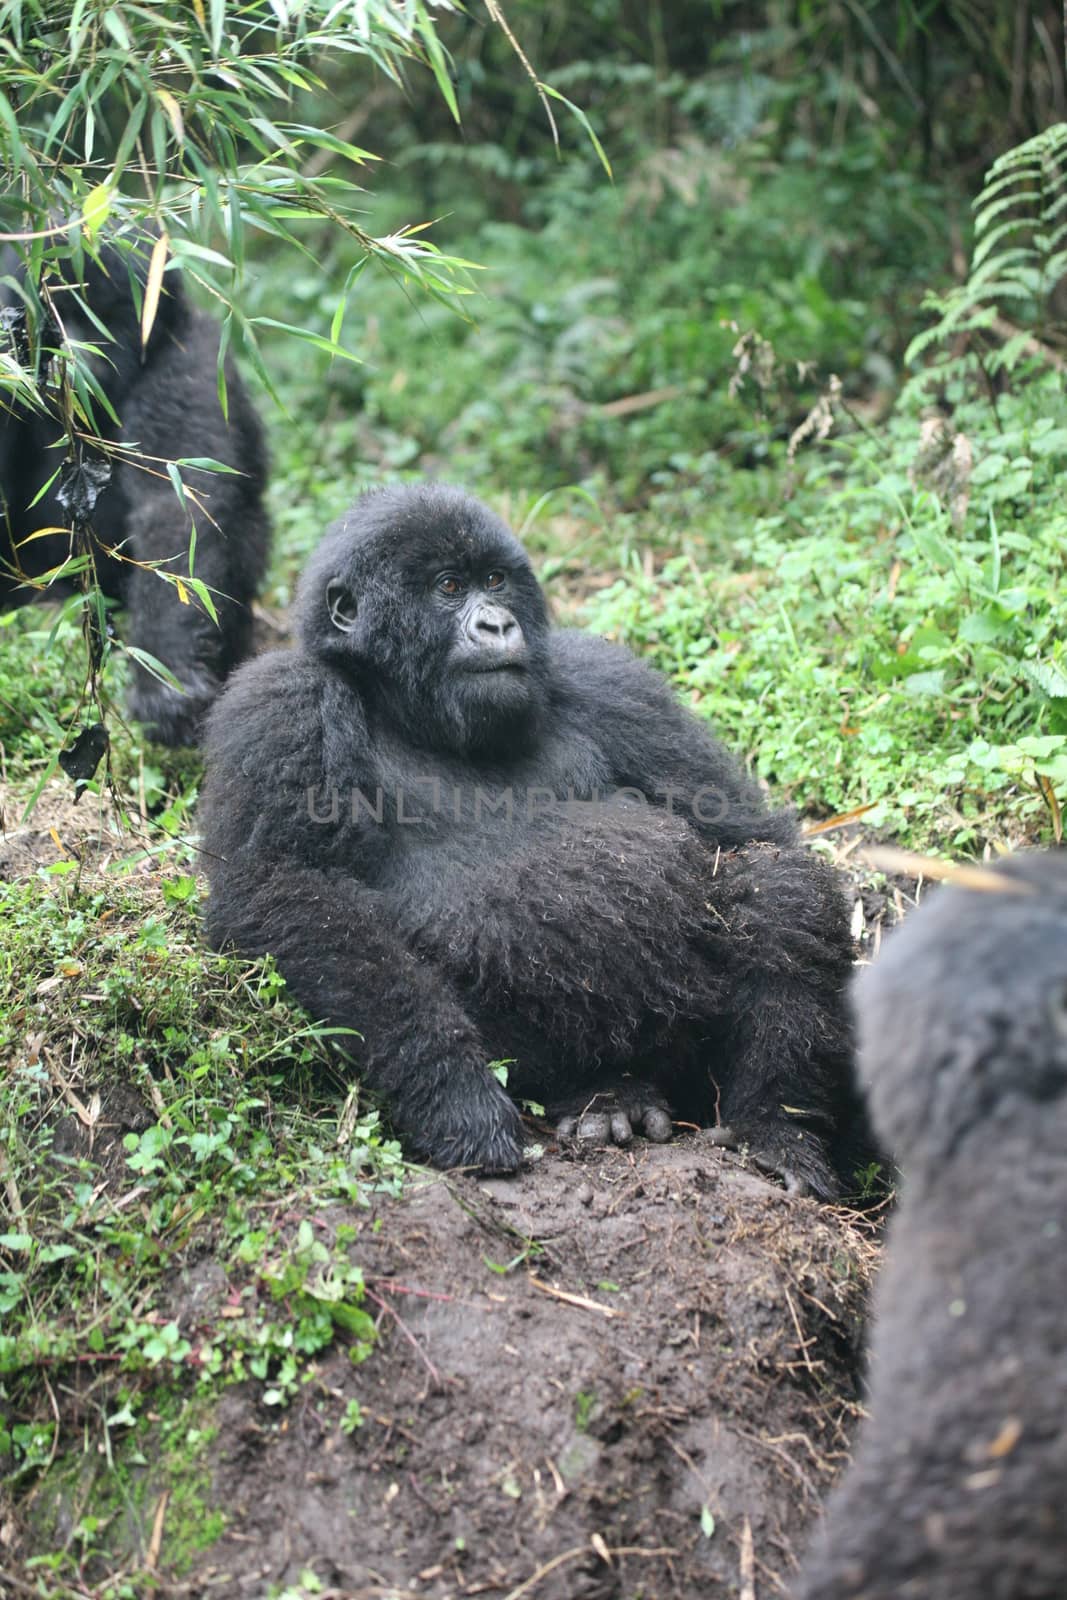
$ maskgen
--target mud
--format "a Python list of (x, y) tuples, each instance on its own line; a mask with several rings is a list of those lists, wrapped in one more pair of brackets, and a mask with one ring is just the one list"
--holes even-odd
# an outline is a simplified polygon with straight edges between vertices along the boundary
[[(267, 1410), (252, 1385), (229, 1391), (218, 1406), (211, 1500), (226, 1510), (228, 1529), (188, 1580), (190, 1595), (260, 1593), (295, 1582), (309, 1566), (330, 1595), (350, 1597), (495, 1595), (557, 1600), (782, 1594), (818, 1502), (844, 1458), (856, 1406), (861, 1317), (874, 1250), (867, 1232), (846, 1214), (790, 1198), (697, 1134), (672, 1144), (570, 1159), (551, 1153), (517, 1182), (428, 1177), (401, 1201), (384, 1199), (357, 1218), (339, 1210), (319, 1219), (323, 1229), (358, 1220), (357, 1252), (383, 1336), (371, 1359), (356, 1367), (336, 1349), (286, 1416)], [(351, 1399), (358, 1399), (364, 1423), (347, 1436), (339, 1426)], [(203, 1316), (203, 1285), (191, 1282), (189, 1329)]]

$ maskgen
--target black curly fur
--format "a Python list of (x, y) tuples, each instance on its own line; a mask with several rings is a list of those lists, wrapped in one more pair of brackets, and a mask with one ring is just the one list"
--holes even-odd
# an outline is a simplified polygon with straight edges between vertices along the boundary
[(877, 1131), (901, 1162), (903, 1189), (875, 1299), (868, 1420), (862, 1427), (854, 1463), (832, 1498), (795, 1592), (799, 1600), (1061, 1600), (1067, 1571), (1067, 1317), (1064, 1304), (1067, 1179), (1067, 851), (1020, 857), (996, 869), (1014, 887), (1003, 893), (944, 889), (912, 916), (857, 986), (861, 1060)]
[[(191, 522), (196, 522), (194, 574), (213, 591), (217, 626), (191, 592), (186, 605), (171, 584), (132, 564), (98, 554), (98, 571), (104, 594), (123, 603), (129, 614), (122, 633), (129, 644), (157, 657), (184, 686), (181, 694), (135, 664), (129, 709), (154, 738), (172, 745), (196, 743), (203, 716), (229, 671), (248, 654), (251, 643), (251, 603), (266, 566), (270, 529), (263, 501), (268, 468), (261, 428), (233, 363), (226, 364), (229, 422), (222, 415), (217, 392), (218, 325), (188, 305), (179, 276), (168, 274), (147, 349), (142, 356), (139, 318), (130, 273), (144, 281), (145, 254), (126, 257), (109, 245), (97, 263), (88, 260), (77, 292), (108, 331), (109, 340), (88, 320), (70, 285), (52, 287), (67, 336), (100, 347), (90, 363), (120, 424), (116, 426), (97, 402), (94, 419), (102, 437), (133, 447), (131, 462), (118, 460), (91, 516), (97, 540), (140, 562), (162, 563), (172, 572), (188, 575)], [(57, 482), (35, 503), (35, 496), (62, 463), (61, 430), (53, 418), (0, 406), (0, 606), (22, 603), (36, 594), (19, 576), (40, 577), (71, 554), (69, 536), (61, 533), (17, 545), (41, 527), (69, 527), (69, 517), (57, 499)], [(184, 476), (209, 513), (183, 509), (160, 462), (206, 456), (238, 470), (236, 475), (187, 470)], [(0, 301), (15, 312), (23, 304), (11, 285), (0, 285)], [(17, 275), (16, 262), (9, 254), (1, 270)], [(144, 471), (137, 457), (156, 457)]]
[[(791, 816), (767, 810), (757, 789), (655, 673), (604, 639), (549, 628), (542, 596), (520, 544), (484, 506), (457, 490), (428, 485), (367, 495), (321, 543), (302, 582), (300, 646), (253, 661), (237, 674), (209, 719), (201, 825), (212, 889), (207, 922), (213, 943), (274, 954), (295, 995), (315, 1016), (363, 1035), (353, 1051), (413, 1148), (435, 1162), (509, 1171), (519, 1163), (523, 1136), (515, 1107), (485, 1063), (510, 1057), (509, 1093), (550, 1103), (627, 1073), (657, 1087), (683, 1116), (710, 1122), (716, 1111), (757, 1154), (826, 1195), (835, 1191), (836, 1138), (852, 1117), (843, 993), (852, 955), (844, 908), (832, 871), (799, 845)], [(526, 673), (465, 676), (448, 665), (456, 617), (431, 599), (433, 576), (442, 570), (507, 573), (506, 603), (527, 638)], [(331, 624), (326, 589), (342, 580), (357, 620), (347, 632)]]

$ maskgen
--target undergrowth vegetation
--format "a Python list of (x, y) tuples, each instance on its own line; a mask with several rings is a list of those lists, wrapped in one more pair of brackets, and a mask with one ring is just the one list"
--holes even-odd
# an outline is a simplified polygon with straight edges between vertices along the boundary
[[(1067, 606), (1062, 595), (1064, 515), (1059, 498), (1067, 435), (1055, 293), (1061, 277), (1062, 131), (1052, 130), (994, 168), (978, 206), (974, 271), (948, 293), (947, 240), (935, 217), (957, 197), (901, 170), (886, 181), (876, 131), (865, 130), (840, 151), (790, 147), (779, 165), (757, 140), (731, 156), (691, 143), (661, 162), (638, 160), (613, 191), (568, 168), (538, 191), (539, 228), (488, 221), (449, 247), (492, 264), (463, 318), (441, 305), (413, 313), (390, 287), (365, 312), (364, 367), (342, 371), (294, 365), (289, 384), (295, 415), (277, 433), (276, 507), (285, 533), (273, 597), (285, 604), (299, 558), (366, 482), (428, 469), (489, 494), (521, 529), (565, 618), (610, 633), (653, 658), (773, 785), (817, 817), (871, 805), (865, 825), (922, 849), (974, 851), (1058, 834), (1067, 769)], [(288, 287), (305, 321), (328, 312), (319, 281), (311, 273)], [(266, 269), (258, 292), (277, 292)]]
[[(85, 875), (69, 856), (22, 881), (0, 884), (0, 1055), (5, 1061), (0, 1172), (5, 1216), (0, 1242), (0, 1459), (9, 1464), (8, 1491), (18, 1495), (60, 1462), (33, 1515), (55, 1554), (32, 1564), (42, 1578), (69, 1579), (95, 1558), (122, 1563), (123, 1518), (166, 1484), (179, 1491), (169, 1534), (173, 1561), (218, 1535), (218, 1513), (208, 1516), (196, 1493), (198, 1449), (208, 1441), (195, 1421), (224, 1387), (256, 1379), (263, 1406), (280, 1413), (313, 1377), (315, 1355), (340, 1341), (355, 1363), (368, 1357), (376, 1339), (375, 1312), (351, 1249), (357, 1230), (330, 1208), (364, 1206), (372, 1190), (398, 1191), (404, 1170), (399, 1149), (329, 1065), (325, 1036), (287, 1003), (282, 982), (269, 963), (247, 967), (204, 954), (197, 937), (195, 879), (185, 873)], [(80, 1415), (88, 1454), (61, 1435), (58, 1393)], [(88, 1514), (70, 1517), (88, 1498), (97, 1450), (107, 1455), (110, 1479)], [(334, 1422), (346, 1422), (329, 1396), (316, 1395), (314, 1405)], [(144, 1594), (138, 1580), (108, 1593)]]
[[(393, 276), (351, 276), (360, 252), (337, 234), (293, 271), (263, 239), (248, 254), (244, 315), (305, 329), (311, 339), (261, 347), (284, 410), (270, 411), (276, 551), (265, 608), (283, 628), (295, 576), (325, 525), (367, 484), (432, 471), (491, 499), (526, 538), (561, 620), (607, 632), (654, 661), (772, 787), (815, 820), (863, 809), (863, 829), (927, 851), (968, 854), (1059, 838), (1067, 774), (1067, 402), (1060, 302), (1067, 189), (1062, 126), (1022, 144), (991, 172), (972, 221), (976, 132), (958, 160), (931, 161), (887, 89), (884, 113), (842, 67), (795, 74), (771, 28), (742, 45), (731, 31), (704, 73), (594, 51), (552, 81), (598, 113), (616, 175), (611, 184), (588, 146), (553, 164), (515, 123), (494, 137), (476, 122), (466, 145), (446, 140), (423, 106), (391, 107), (383, 137), (395, 163), (365, 206), (368, 237), (423, 216), (449, 260), (479, 263), (458, 306), (406, 294)], [(75, 811), (54, 773), (57, 749), (81, 708), (85, 668), (46, 609), (0, 618), (0, 1461), (0, 1542), (8, 1504), (32, 1500), (42, 1549), (25, 1593), (143, 1596), (155, 1580), (146, 1567), (96, 1585), (95, 1572), (120, 1570), (130, 1509), (167, 1483), (171, 1560), (210, 1540), (197, 1463), (220, 1390), (246, 1377), (277, 1416), (315, 1378), (314, 1356), (339, 1339), (358, 1361), (372, 1352), (377, 1325), (347, 1219), (374, 1188), (396, 1189), (404, 1170), (397, 1147), (340, 1073), (324, 1034), (290, 1006), (276, 972), (205, 954), (197, 934), (196, 760), (154, 749), (115, 721), (108, 795), (92, 783)], [(177, 1315), (174, 1274), (204, 1309), (195, 1325)], [(328, 363), (314, 343), (341, 338), (358, 359)], [(457, 57), (460, 110), (480, 78)], [(600, 26), (617, 8), (603, 0), (580, 26)], [(116, 800), (131, 820), (125, 835), (110, 833)], [(107, 1493), (84, 1487), (105, 1461)], [(333, 320), (347, 283), (344, 330)]]
[[(736, 744), (756, 754), (762, 774), (821, 816), (872, 804), (865, 825), (928, 849), (965, 852), (1052, 835), (1058, 825), (1058, 795), (1067, 790), (1067, 668), (1062, 580), (1067, 522), (1060, 489), (1067, 458), (1067, 414), (1059, 374), (1038, 370), (999, 403), (999, 415), (958, 393), (952, 428), (936, 420), (924, 435), (915, 395), (877, 435), (854, 434), (803, 464), (788, 500), (768, 513), (736, 521), (716, 515), (712, 562), (687, 531), (683, 551), (646, 570), (632, 553), (628, 570), (587, 606), (588, 622), (648, 652)], [(966, 484), (967, 510), (956, 522), (928, 480), (962, 446), (974, 463)]]

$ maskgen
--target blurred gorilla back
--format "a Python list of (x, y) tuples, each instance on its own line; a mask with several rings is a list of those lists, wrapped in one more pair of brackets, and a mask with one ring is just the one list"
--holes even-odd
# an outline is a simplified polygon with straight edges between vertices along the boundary
[(900, 1162), (904, 1184), (875, 1298), (868, 1421), (861, 1428), (854, 1464), (831, 1500), (796, 1589), (797, 1600), (1059, 1600), (1067, 1571), (1067, 1295), (1067, 851), (1022, 856), (998, 867), (999, 893), (951, 887), (934, 894), (888, 942), (883, 955), (857, 983), (861, 1069), (878, 1134)]

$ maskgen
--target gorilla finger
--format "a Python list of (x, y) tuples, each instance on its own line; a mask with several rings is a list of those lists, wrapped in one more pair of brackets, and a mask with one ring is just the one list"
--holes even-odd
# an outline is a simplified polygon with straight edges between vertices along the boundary
[(632, 1141), (633, 1135), (630, 1119), (624, 1111), (616, 1110), (610, 1114), (610, 1124), (611, 1138), (614, 1144), (621, 1146), (627, 1145)]
[(609, 1114), (605, 1112), (586, 1112), (579, 1118), (577, 1136), (580, 1141), (605, 1145), (609, 1140), (611, 1125)]
[(522, 1154), (511, 1155), (506, 1153), (495, 1153), (478, 1163), (478, 1171), (485, 1176), (507, 1176), (514, 1175), (522, 1165)]
[(654, 1105), (644, 1108), (642, 1121), (646, 1137), (653, 1142), (665, 1143), (671, 1141), (673, 1130), (672, 1120), (668, 1112), (659, 1106)]

